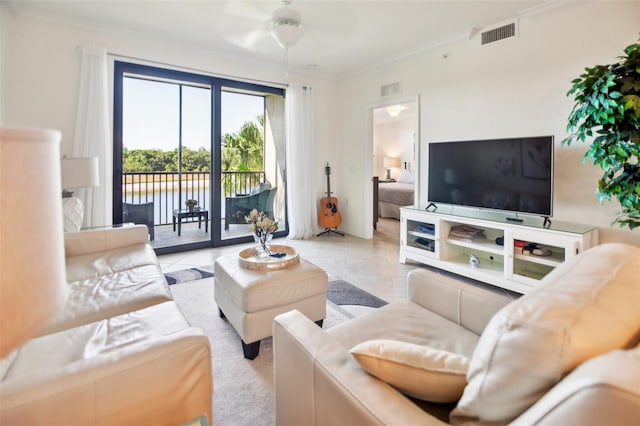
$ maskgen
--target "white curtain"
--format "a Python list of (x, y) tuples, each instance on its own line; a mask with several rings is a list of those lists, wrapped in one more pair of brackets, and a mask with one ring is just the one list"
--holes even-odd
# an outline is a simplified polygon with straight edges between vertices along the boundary
[(313, 139), (313, 104), (312, 91), (310, 87), (291, 83), (287, 89), (285, 105), (287, 142), (286, 146), (287, 160), (287, 180), (289, 235), (289, 239), (305, 239), (313, 236), (318, 232), (317, 221), (317, 211), (316, 188), (313, 176), (315, 145)]
[(99, 175), (100, 182), (98, 187), (81, 190), (76, 192), (76, 196), (81, 199), (85, 207), (84, 227), (91, 227), (108, 225), (112, 223), (112, 143), (109, 120), (108, 70), (106, 49), (92, 46), (83, 46), (79, 47), (81, 54), (81, 63), (75, 129), (72, 151), (72, 157), (98, 157)]

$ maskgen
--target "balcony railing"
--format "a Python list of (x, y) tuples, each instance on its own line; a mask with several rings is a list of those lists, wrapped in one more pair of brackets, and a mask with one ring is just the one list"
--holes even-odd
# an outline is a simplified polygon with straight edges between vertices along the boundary
[[(198, 201), (200, 207), (205, 210), (210, 210), (210, 202), (209, 198), (210, 190), (210, 177), (209, 172), (182, 172), (181, 174), (168, 172), (136, 172), (132, 173), (123, 173), (123, 202), (136, 204), (154, 202), (154, 219), (155, 225), (172, 224), (173, 210), (186, 208), (184, 202), (188, 199), (194, 199)], [(264, 171), (252, 171), (248, 172), (221, 172), (221, 185), (223, 197), (249, 193), (253, 187), (264, 181), (265, 175)], [(224, 208), (224, 202), (221, 202), (222, 208)]]

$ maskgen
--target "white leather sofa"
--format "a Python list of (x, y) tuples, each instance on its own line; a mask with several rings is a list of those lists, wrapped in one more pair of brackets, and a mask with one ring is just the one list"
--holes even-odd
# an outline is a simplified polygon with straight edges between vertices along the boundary
[(128, 226), (101, 230), (83, 231), (64, 235), (69, 293), (65, 307), (41, 334), (18, 349), (0, 362), (0, 422), (3, 426), (16, 425), (113, 425), (136, 424), (175, 425), (204, 416), (212, 420), (212, 392), (211, 351), (208, 339), (200, 328), (191, 327), (172, 298), (155, 254), (147, 242), (147, 226)]
[(513, 301), (476, 287), (435, 281), (423, 270), (413, 270), (408, 277), (408, 301), (396, 301), (369, 314), (346, 322), (327, 330), (321, 330), (297, 311), (282, 314), (274, 319), (274, 377), (276, 397), (276, 425), (336, 425), (341, 424), (420, 425), (463, 424), (567, 425), (638, 424), (640, 415), (640, 248), (619, 244), (605, 244), (591, 249), (558, 267), (533, 291)]

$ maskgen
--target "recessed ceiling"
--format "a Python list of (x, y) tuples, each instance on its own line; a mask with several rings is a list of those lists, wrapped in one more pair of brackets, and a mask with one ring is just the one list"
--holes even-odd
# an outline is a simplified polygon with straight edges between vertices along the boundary
[[(429, 0), (399, 1), (357, 1), (295, 0), (290, 5), (301, 13), (304, 35), (288, 52), (289, 66), (308, 69), (310, 65), (319, 72), (341, 74), (376, 65), (411, 52), (468, 34), (474, 29), (482, 29), (515, 17), (524, 11), (548, 4), (548, 1), (525, 1), (513, 0), (491, 1), (433, 1)], [(14, 10), (57, 16), (89, 22), (97, 25), (154, 35), (233, 55), (248, 55), (257, 59), (277, 63), (283, 60), (283, 49), (269, 36), (268, 25), (272, 12), (282, 5), (280, 1), (210, 0), (124, 0), (101, 1), (97, 0), (54, 0), (42, 1), (20, 0), (4, 0)]]

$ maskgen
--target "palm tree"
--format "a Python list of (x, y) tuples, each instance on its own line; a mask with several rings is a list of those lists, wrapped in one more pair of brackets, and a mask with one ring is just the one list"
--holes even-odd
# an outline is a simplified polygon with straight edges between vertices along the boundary
[(248, 121), (243, 124), (237, 134), (233, 133), (224, 135), (223, 140), (222, 161), (224, 170), (249, 171), (263, 170), (264, 145), (263, 130), (263, 125), (264, 119), (261, 114), (256, 121)]

